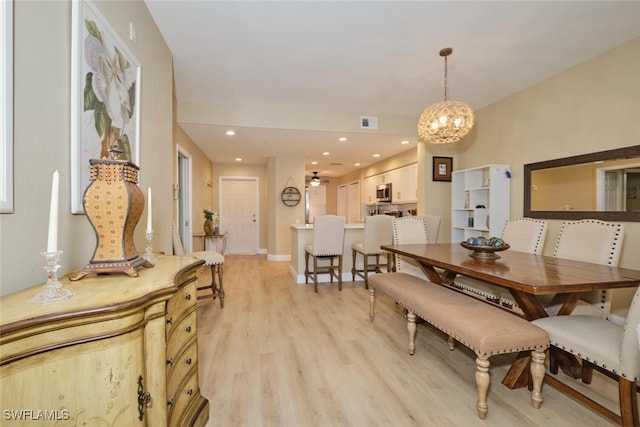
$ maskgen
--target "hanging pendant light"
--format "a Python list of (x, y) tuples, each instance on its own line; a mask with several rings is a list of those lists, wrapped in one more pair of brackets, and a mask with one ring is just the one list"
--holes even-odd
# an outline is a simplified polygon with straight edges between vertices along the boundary
[(460, 140), (469, 133), (474, 124), (474, 116), (471, 107), (466, 103), (459, 101), (450, 101), (447, 99), (448, 79), (447, 58), (452, 52), (452, 48), (444, 48), (438, 53), (445, 59), (445, 82), (444, 101), (429, 106), (421, 115), (418, 122), (418, 132), (420, 139), (428, 143), (439, 144), (444, 144), (456, 142)]
[(310, 185), (314, 187), (316, 187), (320, 185), (320, 178), (317, 174), (319, 173), (315, 171), (314, 170), (313, 175), (310, 181)]

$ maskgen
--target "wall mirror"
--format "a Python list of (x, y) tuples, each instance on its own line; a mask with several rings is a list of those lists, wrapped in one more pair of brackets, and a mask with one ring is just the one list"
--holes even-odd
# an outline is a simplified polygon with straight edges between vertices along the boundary
[(640, 145), (534, 163), (524, 165), (524, 216), (545, 219), (585, 219), (590, 218), (611, 221), (629, 221), (640, 222)]

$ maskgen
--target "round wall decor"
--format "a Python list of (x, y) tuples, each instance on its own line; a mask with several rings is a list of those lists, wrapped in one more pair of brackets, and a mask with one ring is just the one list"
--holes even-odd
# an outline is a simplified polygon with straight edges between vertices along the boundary
[(281, 199), (283, 203), (287, 206), (292, 207), (297, 205), (300, 203), (301, 197), (300, 191), (295, 187), (291, 186), (284, 188), (281, 194)]

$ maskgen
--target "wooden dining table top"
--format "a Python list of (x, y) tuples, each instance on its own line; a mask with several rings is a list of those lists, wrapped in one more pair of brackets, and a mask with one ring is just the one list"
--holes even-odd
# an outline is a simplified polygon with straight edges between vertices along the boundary
[(551, 256), (535, 255), (527, 253), (507, 250), (499, 252), (500, 258), (495, 260), (485, 260), (469, 257), (470, 251), (455, 243), (443, 243), (441, 244), (414, 244), (386, 245), (380, 246), (383, 250), (413, 258), (424, 267), (431, 266), (445, 270), (445, 280), (447, 273), (460, 274), (486, 281), (509, 289), (534, 295), (539, 295), (586, 292), (596, 290), (634, 287), (640, 285), (640, 270), (577, 261)]

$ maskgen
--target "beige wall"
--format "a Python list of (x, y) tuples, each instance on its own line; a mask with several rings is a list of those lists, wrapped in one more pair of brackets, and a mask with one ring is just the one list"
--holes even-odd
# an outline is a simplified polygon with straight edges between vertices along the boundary
[[(72, 215), (70, 209), (70, 119), (71, 1), (16, 1), (14, 5), (14, 166), (15, 214), (0, 214), (0, 291), (3, 295), (46, 281), (40, 252), (46, 249), (52, 171), (60, 169), (60, 194), (59, 249), (63, 251), (60, 274), (84, 267), (91, 258), (96, 242), (93, 231), (85, 215)], [(172, 76), (171, 55), (143, 1), (99, 1), (97, 6), (142, 66), (141, 101), (141, 133), (140, 188), (152, 187), (154, 212), (154, 249), (171, 253), (172, 177), (166, 172), (172, 170)], [(137, 227), (134, 237), (138, 251), (145, 251), (144, 225)], [(133, 22), (138, 36), (135, 44), (128, 40), (129, 22)]]

